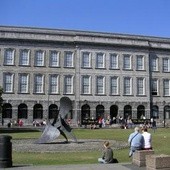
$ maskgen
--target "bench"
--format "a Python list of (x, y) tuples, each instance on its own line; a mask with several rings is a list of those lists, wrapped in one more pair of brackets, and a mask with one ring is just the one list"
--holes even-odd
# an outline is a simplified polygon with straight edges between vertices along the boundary
[(154, 150), (138, 150), (134, 152), (132, 159), (132, 164), (139, 166), (139, 167), (146, 166), (146, 156), (149, 155), (153, 155), (154, 154)]
[(147, 155), (146, 158), (146, 170), (170, 170), (170, 155), (165, 155), (161, 154), (163, 155)]

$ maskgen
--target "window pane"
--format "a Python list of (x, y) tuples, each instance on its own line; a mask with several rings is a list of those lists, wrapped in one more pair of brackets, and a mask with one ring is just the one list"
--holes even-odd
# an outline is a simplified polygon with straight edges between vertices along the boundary
[(163, 71), (165, 72), (169, 72), (170, 70), (170, 59), (166, 58), (163, 58)]
[(29, 65), (29, 50), (22, 50), (20, 53), (20, 65)]
[(43, 93), (43, 76), (41, 75), (36, 75), (35, 78), (35, 93)]
[(131, 56), (129, 55), (124, 55), (124, 69), (131, 69)]
[(142, 56), (137, 56), (137, 70), (143, 70), (144, 68), (144, 57)]
[(36, 66), (44, 66), (44, 52), (42, 51), (37, 51), (36, 54), (36, 58), (35, 56), (36, 60)]
[(153, 59), (152, 57), (151, 63), (152, 71), (158, 71), (158, 59), (159, 58), (155, 57)]
[(14, 50), (12, 49), (6, 49), (5, 54), (4, 60), (5, 59), (4, 61), (6, 65), (14, 65)]
[(170, 80), (164, 80), (164, 96), (170, 96)]
[(65, 52), (64, 65), (66, 67), (73, 67), (73, 53), (71, 52)]
[(152, 95), (158, 95), (158, 81), (156, 80), (152, 80)]
[(124, 79), (124, 94), (127, 95), (131, 95), (131, 78), (127, 77), (125, 78)]
[(104, 54), (100, 53), (97, 54), (96, 63), (96, 67), (99, 68), (104, 68)]
[(82, 67), (86, 67), (87, 68), (91, 66), (90, 59), (90, 53), (86, 52), (83, 52), (82, 55)]
[(111, 94), (113, 95), (117, 95), (118, 93), (118, 78), (116, 77), (112, 77), (111, 80)]
[(85, 94), (90, 94), (90, 76), (83, 76), (82, 79), (82, 93)]
[(144, 95), (145, 94), (144, 91), (144, 78), (137, 78), (137, 94), (140, 95)]
[(73, 80), (72, 76), (66, 76), (65, 79), (65, 93), (68, 94), (72, 94), (73, 92), (73, 82), (72, 78)]
[(59, 65), (59, 53), (55, 51), (52, 51), (50, 54), (50, 66), (54, 67), (58, 67)]
[(24, 74), (22, 75), (20, 75), (20, 79), (18, 80), (20, 80), (19, 85), (20, 83), (20, 93), (28, 93), (28, 75)]
[(97, 77), (97, 94), (104, 94), (104, 77)]
[(15, 75), (11, 74), (5, 74), (4, 77), (4, 87), (5, 85), (4, 90), (6, 92), (13, 92), (13, 76)]
[(110, 54), (110, 68), (113, 69), (117, 69), (118, 67), (118, 55), (116, 54)]
[(58, 75), (51, 75), (50, 78), (50, 93), (58, 93)]

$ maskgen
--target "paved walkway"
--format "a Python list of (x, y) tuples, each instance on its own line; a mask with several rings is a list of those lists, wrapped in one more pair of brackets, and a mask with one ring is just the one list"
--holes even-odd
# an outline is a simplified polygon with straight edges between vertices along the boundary
[(129, 163), (120, 163), (116, 164), (92, 164), (76, 165), (67, 165), (45, 166), (34, 166), (28, 165), (18, 166), (14, 166), (10, 168), (4, 168), (4, 170), (114, 170), (112, 169), (117, 170), (146, 170), (146, 167), (140, 167), (133, 165)]

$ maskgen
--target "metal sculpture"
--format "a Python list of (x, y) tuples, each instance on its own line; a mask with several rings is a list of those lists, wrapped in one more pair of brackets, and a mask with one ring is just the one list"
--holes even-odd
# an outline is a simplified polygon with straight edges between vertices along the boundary
[(70, 99), (66, 97), (62, 97), (60, 101), (60, 107), (59, 114), (56, 114), (52, 124), (49, 122), (47, 122), (47, 124), (41, 136), (38, 140), (37, 143), (41, 144), (44, 143), (48, 143), (56, 139), (60, 134), (67, 140), (65, 141), (67, 144), (68, 140), (67, 135), (68, 135), (75, 141), (73, 142), (77, 142), (77, 140), (75, 136), (72, 131), (72, 129), (69, 125), (65, 120), (66, 115), (70, 112), (72, 108), (72, 104)]

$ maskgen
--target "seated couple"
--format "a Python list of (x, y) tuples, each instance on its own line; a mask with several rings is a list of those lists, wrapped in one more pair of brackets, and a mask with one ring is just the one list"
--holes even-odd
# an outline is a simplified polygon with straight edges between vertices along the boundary
[(128, 141), (130, 145), (130, 149), (129, 156), (130, 158), (136, 150), (150, 150), (152, 149), (151, 142), (152, 138), (150, 133), (147, 132), (147, 127), (143, 127), (141, 130), (142, 130), (142, 135), (140, 132), (140, 128), (139, 127), (135, 127), (134, 132), (129, 135)]

